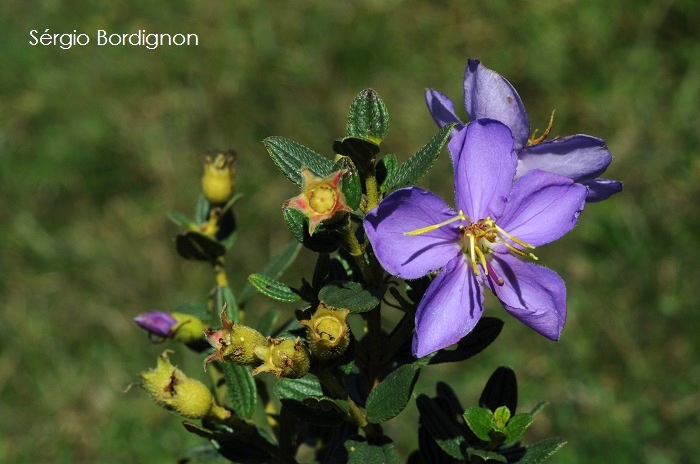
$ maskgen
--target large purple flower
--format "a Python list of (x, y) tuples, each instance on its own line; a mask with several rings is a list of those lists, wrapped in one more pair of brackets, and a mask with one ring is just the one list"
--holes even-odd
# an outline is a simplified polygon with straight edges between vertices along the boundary
[(455, 174), (454, 182), (457, 212), (450, 208), (440, 197), (419, 188), (411, 187), (394, 191), (366, 215), (364, 227), (377, 259), (389, 273), (407, 279), (416, 279), (441, 268), (417, 308), (413, 350), (414, 356), (421, 357), (456, 343), (473, 329), (483, 311), (483, 285), (487, 286), (513, 316), (549, 339), (558, 340), (566, 318), (566, 289), (563, 281), (554, 271), (519, 259), (523, 257), (536, 258), (532, 253), (534, 247), (556, 240), (573, 228), (585, 202), (586, 188), (565, 177), (541, 170), (531, 170), (514, 182), (517, 160), (511, 131), (499, 121), (479, 118), (457, 133), (449, 143)]
[[(516, 179), (535, 168), (562, 175), (588, 187), (587, 201), (592, 202), (603, 200), (622, 190), (622, 182), (597, 177), (604, 172), (611, 161), (612, 157), (604, 141), (596, 137), (580, 134), (549, 140), (545, 140), (548, 130), (540, 138), (535, 138), (535, 133), (530, 139), (530, 126), (528, 117), (521, 99), (511, 84), (499, 74), (487, 68), (477, 60), (469, 58), (464, 77), (464, 102), (466, 110), (471, 120), (482, 118), (491, 118), (502, 122), (510, 128), (514, 137), (514, 144), (518, 159)], [(465, 125), (456, 114), (453, 102), (443, 94), (429, 88), (426, 92), (426, 103), (433, 118), (440, 128), (449, 123), (457, 123), (455, 132)]]

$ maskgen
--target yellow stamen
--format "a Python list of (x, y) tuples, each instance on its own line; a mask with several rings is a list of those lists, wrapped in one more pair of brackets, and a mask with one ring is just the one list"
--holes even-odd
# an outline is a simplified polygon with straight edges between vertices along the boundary
[(547, 127), (543, 133), (540, 137), (536, 137), (538, 130), (539, 129), (535, 129), (532, 135), (527, 142), (527, 146), (533, 146), (538, 144), (545, 140), (549, 134), (552, 129), (555, 111), (554, 109), (550, 115), (550, 119)]
[(411, 231), (402, 233), (403, 235), (410, 236), (414, 236), (423, 234), (432, 231), (449, 224), (455, 222), (459, 220), (467, 220), (466, 216), (465, 216), (461, 210), (460, 210), (456, 216), (440, 223), (421, 228)]

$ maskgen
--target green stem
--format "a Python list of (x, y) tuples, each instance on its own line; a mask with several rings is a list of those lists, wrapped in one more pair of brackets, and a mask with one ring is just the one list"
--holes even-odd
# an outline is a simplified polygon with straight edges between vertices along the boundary
[(366, 189), (367, 201), (366, 212), (376, 207), (379, 203), (379, 187), (377, 182), (376, 173), (374, 166), (374, 164), (372, 164), (370, 169), (365, 170), (365, 185)]

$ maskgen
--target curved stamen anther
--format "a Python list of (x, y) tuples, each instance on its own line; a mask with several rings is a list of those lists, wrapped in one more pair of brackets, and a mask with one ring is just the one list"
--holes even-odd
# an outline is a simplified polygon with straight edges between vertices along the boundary
[(550, 119), (548, 125), (548, 126), (542, 134), (541, 136), (536, 138), (537, 130), (536, 128), (532, 135), (527, 142), (527, 146), (531, 146), (536, 145), (544, 141), (549, 134), (552, 128), (555, 111), (554, 109), (550, 115)]
[(440, 223), (436, 224), (413, 230), (414, 231), (404, 232), (403, 235), (410, 236), (414, 236), (423, 234), (437, 229), (446, 225), (450, 224), (459, 220), (467, 220), (467, 218), (461, 210), (460, 210), (456, 216)]

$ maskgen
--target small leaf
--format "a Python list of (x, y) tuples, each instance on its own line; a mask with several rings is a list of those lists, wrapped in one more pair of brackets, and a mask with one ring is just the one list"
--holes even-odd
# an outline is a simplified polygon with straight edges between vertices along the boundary
[(519, 462), (519, 464), (539, 464), (543, 462), (554, 454), (566, 444), (566, 440), (559, 437), (551, 437), (526, 446), (526, 452)]
[(274, 394), (280, 399), (291, 399), (301, 401), (305, 398), (313, 396), (323, 396), (323, 390), (319, 380), (311, 376), (307, 376), (299, 379), (294, 379), (282, 378), (274, 385)]
[(394, 444), (389, 441), (377, 444), (368, 444), (361, 436), (356, 439), (347, 439), (344, 444), (348, 454), (347, 464), (400, 464), (400, 459)]
[(248, 281), (261, 293), (266, 296), (276, 300), (289, 303), (299, 301), (300, 297), (295, 291), (285, 284), (262, 274), (252, 274), (248, 277)]
[[(301, 248), (298, 241), (290, 241), (284, 248), (265, 264), (258, 274), (264, 275), (277, 280), (282, 274), (296, 258)], [(239, 295), (238, 301), (243, 304), (254, 294), (255, 289), (250, 282), (246, 283)]]
[(470, 447), (466, 449), (469, 456), (477, 456), (484, 461), (495, 461), (504, 463), (508, 462), (506, 458), (502, 455), (496, 452), (492, 451), (488, 451), (480, 449)]
[(321, 385), (317, 379), (309, 376), (299, 379), (282, 379), (275, 384), (274, 393), (288, 410), (300, 419), (308, 423), (327, 426), (341, 424), (347, 418), (348, 405), (346, 401), (333, 399), (325, 396)]
[(219, 257), (224, 255), (226, 251), (225, 246), (213, 239), (199, 232), (191, 230), (186, 230), (176, 235), (176, 250), (182, 257), (189, 260), (208, 261), (214, 261)]
[(459, 460), (465, 460), (466, 456), (462, 450), (462, 447), (466, 441), (459, 426), (432, 400), (425, 395), (421, 394), (416, 400), (416, 405), (420, 414), (421, 422), (427, 432), (440, 447), (444, 451), (451, 456)]
[(532, 423), (533, 421), (533, 415), (529, 413), (520, 413), (510, 418), (507, 424), (504, 442), (507, 443), (511, 443), (519, 440)]
[(305, 247), (317, 253), (330, 253), (338, 249), (340, 241), (340, 237), (333, 231), (327, 229), (323, 223), (316, 229), (313, 236), (308, 233), (308, 221), (305, 215), (300, 211), (294, 208), (285, 207), (283, 210), (283, 216), (288, 227), (293, 236)]
[(229, 286), (218, 286), (216, 289), (216, 298), (215, 307), (220, 308), (224, 307), (226, 304), (228, 318), (234, 323), (238, 323), (239, 309), (234, 295)]
[(345, 156), (336, 163), (337, 169), (344, 169), (347, 171), (341, 179), (340, 188), (345, 198), (346, 204), (353, 210), (359, 209), (362, 197), (362, 186), (359, 174), (355, 165), (351, 159)]
[(247, 366), (235, 365), (229, 362), (220, 364), (226, 380), (228, 393), (228, 397), (231, 403), (231, 406), (236, 415), (242, 418), (250, 418), (255, 413), (257, 398), (257, 389), (250, 369)]
[(378, 385), (372, 390), (367, 399), (366, 404), (368, 419), (371, 423), (382, 423), (398, 415), (406, 406), (411, 397), (416, 380), (417, 381), (420, 370), (419, 366), (415, 364), (407, 364), (399, 367), (391, 373)]
[(352, 313), (359, 313), (368, 311), (377, 306), (381, 302), (369, 291), (362, 288), (362, 285), (356, 282), (332, 282), (320, 289), (318, 297), (322, 301), (329, 307), (335, 309), (347, 309)]
[(495, 370), (488, 380), (479, 399), (479, 404), (493, 411), (502, 406), (506, 406), (514, 414), (517, 406), (517, 380), (514, 372), (510, 367), (502, 366)]
[(276, 165), (284, 175), (298, 186), (302, 187), (302, 181), (301, 168), (305, 166), (314, 174), (319, 177), (326, 177), (336, 171), (335, 164), (330, 160), (315, 152), (309, 148), (287, 138), (278, 136), (272, 136), (263, 140), (264, 145)]
[(377, 181), (379, 182), (381, 191), (384, 192), (386, 191), (384, 184), (386, 180), (394, 175), (394, 173), (398, 166), (398, 160), (394, 154), (387, 154), (380, 159), (376, 166), (376, 171)]
[(448, 140), (452, 128), (455, 124), (448, 124), (441, 129), (432, 139), (415, 154), (390, 174), (382, 185), (382, 192), (388, 192), (398, 188), (405, 187), (416, 184), (430, 169)]
[(365, 89), (358, 94), (353, 101), (349, 109), (348, 115), (347, 134), (349, 136), (369, 139), (376, 143), (379, 143), (387, 136), (389, 128), (389, 118), (387, 109), (380, 97), (373, 89)]
[(544, 409), (549, 403), (545, 401), (538, 403), (530, 412), (530, 414), (534, 416)]
[(474, 434), (480, 439), (488, 443), (491, 439), (490, 435), (494, 428), (494, 420), (493, 413), (487, 409), (479, 406), (470, 406), (464, 413), (464, 418), (467, 424)]
[(204, 195), (205, 194), (200, 194), (198, 198), (195, 210), (195, 220), (197, 224), (202, 224), (208, 220), (209, 218), (210, 203)]
[(503, 323), (500, 319), (492, 317), (482, 317), (472, 331), (467, 336), (460, 340), (455, 348), (450, 350), (441, 350), (430, 357), (423, 358), (430, 364), (436, 364), (448, 362), (458, 362), (469, 358), (479, 353), (491, 344), (499, 335), (503, 327)]
[(179, 227), (187, 229), (191, 227), (196, 227), (196, 223), (184, 214), (177, 211), (171, 211), (167, 213), (167, 217), (174, 223)]
[(505, 432), (506, 425), (511, 418), (511, 413), (509, 409), (505, 406), (500, 406), (493, 412), (494, 424), (497, 431), (501, 432)]

